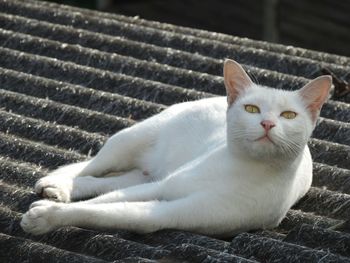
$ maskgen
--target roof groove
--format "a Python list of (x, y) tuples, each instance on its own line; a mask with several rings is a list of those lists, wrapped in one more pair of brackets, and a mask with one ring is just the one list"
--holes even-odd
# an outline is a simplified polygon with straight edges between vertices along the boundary
[(350, 170), (324, 164), (320, 163), (314, 162), (313, 167), (313, 185), (321, 188), (325, 187), (330, 190), (337, 191), (343, 193), (350, 194)]
[(178, 101), (192, 100), (212, 96), (211, 94), (192, 90), (184, 89), (177, 86), (170, 85), (117, 73), (102, 70), (86, 66), (78, 65), (71, 62), (65, 62), (55, 59), (26, 53), (6, 48), (0, 48), (0, 55), (2, 58), (0, 61), (0, 66), (7, 68), (57, 80), (79, 85), (85, 85), (87, 87), (115, 93), (162, 104), (170, 104), (170, 98), (177, 98)]
[(102, 91), (78, 85), (73, 85), (69, 83), (54, 80), (25, 73), (0, 67), (0, 74), (1, 88), (7, 90), (28, 95), (39, 98), (43, 98), (70, 105), (88, 109), (112, 115), (121, 116), (129, 119), (138, 120), (146, 118), (158, 113), (166, 107), (163, 105), (119, 95), (116, 93), (111, 93), (106, 91)]
[(0, 110), (0, 131), (5, 133), (36, 141), (44, 143), (48, 145), (56, 146), (67, 149), (71, 149), (83, 154), (90, 154), (95, 155), (108, 137), (97, 134), (93, 134), (63, 125), (54, 124), (15, 114), (9, 113)]
[(34, 97), (19, 93), (0, 89), (0, 102), (3, 109), (18, 114), (55, 123), (61, 124), (72, 127), (78, 127), (83, 130), (91, 132), (97, 132), (105, 134), (112, 134), (135, 123), (132, 120), (106, 114), (86, 109), (82, 109), (78, 107), (56, 102), (46, 99), (39, 99)]
[(152, 61), (145, 61), (138, 59), (98, 50), (87, 47), (83, 47), (79, 45), (69, 44), (30, 35), (19, 33), (13, 31), (0, 29), (0, 41), (3, 41), (2, 47), (5, 47), (42, 56), (56, 58), (60, 60), (73, 62), (77, 64), (89, 66), (114, 72), (147, 79), (172, 85), (181, 83), (181, 86), (190, 89), (197, 86), (197, 90), (208, 92), (212, 92), (216, 90), (222, 93), (223, 87), (223, 82), (221, 77), (215, 76), (193, 71), (188, 71), (183, 69), (170, 66), (166, 66)]
[[(106, 76), (98, 70), (98, 74), (95, 69), (93, 72), (90, 67), (82, 66), (66, 62), (58, 62), (60, 61), (48, 57), (36, 56), (33, 58), (27, 53), (20, 53), (17, 51), (11, 49), (7, 55), (7, 59), (2, 61), (0, 59), (0, 66), (11, 68), (13, 70), (20, 70), (26, 68), (26, 63), (37, 64), (37, 70), (32, 65), (31, 73), (39, 74), (48, 67), (54, 67), (51, 71), (57, 71), (57, 67), (63, 71), (66, 71), (72, 68), (84, 75), (89, 74), (87, 75), (94, 77), (97, 73), (100, 78)], [(124, 88), (115, 88), (113, 87), (107, 88), (103, 85), (97, 85), (103, 90), (110, 92), (118, 92), (124, 95), (132, 96), (140, 99), (147, 95), (137, 94), (135, 95), (134, 93), (142, 92), (142, 87), (140, 87), (135, 91), (126, 91), (125, 86), (135, 85), (130, 77), (123, 78), (122, 75), (117, 74), (118, 77), (113, 78), (114, 74), (110, 73), (113, 80), (118, 79), (114, 82), (109, 82), (109, 86), (117, 85), (118, 81)], [(350, 116), (347, 111), (350, 111), (350, 106), (346, 104), (341, 105), (341, 102), (330, 101), (325, 106), (321, 114), (325, 113), (325, 118), (328, 114), (338, 119), (349, 122)], [(183, 95), (179, 97), (179, 100), (190, 100), (210, 96), (210, 94), (193, 91), (184, 90)], [(164, 88), (169, 86), (165, 86), (155, 84), (149, 88), (154, 87), (153, 93), (160, 89), (160, 92), (165, 92)], [(66, 75), (64, 81), (70, 81), (74, 83), (83, 85), (84, 83), (74, 80), (73, 77), (66, 79)], [(157, 102), (170, 103), (164, 98), (160, 99), (158, 96), (155, 100), (161, 100)], [(87, 81), (86, 85), (90, 86), (96, 90), (96, 87), (90, 85), (92, 81)], [(0, 53), (7, 53), (7, 49), (0, 49)], [(224, 88), (222, 87), (218, 95), (222, 95), (224, 92)], [(175, 88), (171, 93), (177, 92), (179, 88)], [(340, 112), (335, 108), (341, 106)], [(20, 56), (22, 60), (18, 62), (18, 56)], [(166, 98), (167, 93), (161, 96)], [(58, 75), (57, 80), (62, 80)], [(45, 77), (53, 77), (51, 74)], [(143, 92), (151, 93), (149, 90)], [(15, 59), (17, 64), (13, 64)], [(46, 73), (52, 74), (52, 72), (50, 71)], [(12, 60), (10, 55), (13, 55)]]
[[(73, 252), (78, 252), (104, 259), (105, 260), (111, 261), (132, 256), (132, 253), (139, 252), (141, 256), (153, 259), (161, 258), (170, 254), (170, 251), (158, 247), (154, 247), (147, 245), (143, 245), (134, 241), (124, 239), (117, 233), (110, 234), (108, 233), (101, 233), (91, 230), (86, 230), (74, 227), (68, 227), (55, 232), (44, 237), (32, 237), (35, 241), (43, 243)], [(0, 209), (0, 226), (7, 224), (4, 222), (19, 221), (22, 214), (12, 210), (6, 210)], [(13, 228), (5, 230), (5, 234), (14, 235), (17, 237), (24, 238), (29, 236), (18, 228)], [(69, 241), (73, 239), (78, 241), (72, 246)], [(122, 248), (115, 252), (115, 247)]]
[[(321, 62), (314, 63), (310, 58), (300, 58), (296, 59), (292, 56), (282, 54), (264, 50), (256, 49), (249, 47), (241, 47), (232, 43), (228, 44), (215, 40), (207, 41), (195, 36), (188, 35), (184, 36), (175, 32), (163, 31), (153, 28), (136, 25), (105, 18), (94, 18), (94, 16), (85, 16), (80, 13), (62, 12), (43, 7), (37, 8), (30, 4), (20, 3), (20, 8), (15, 6), (14, 2), (3, 2), (2, 8), (7, 12), (37, 18), (59, 24), (69, 25), (74, 27), (92, 30), (97, 32), (101, 32), (105, 34), (121, 36), (134, 40), (192, 52), (196, 52), (203, 55), (209, 55), (212, 57), (222, 59), (228, 56), (228, 54), (239, 62), (245, 64), (276, 71), (310, 78), (315, 76), (305, 75), (306, 72), (319, 72), (321, 63), (323, 67), (329, 68), (341, 77), (345, 77), (349, 73), (349, 69), (338, 65)], [(268, 56), (268, 60), (264, 59)]]
[(12, 159), (16, 159), (20, 161), (30, 162), (47, 167), (56, 167), (70, 162), (74, 162), (85, 159), (86, 157), (76, 152), (70, 151), (65, 151), (56, 147), (46, 145), (42, 143), (30, 141), (30, 140), (7, 134), (0, 132), (0, 151), (1, 155), (6, 155)]
[(312, 212), (305, 212), (300, 210), (290, 209), (287, 214), (285, 218), (283, 219), (281, 223), (276, 229), (276, 231), (280, 232), (287, 233), (291, 230), (296, 227), (298, 227), (303, 224), (306, 224), (311, 225), (316, 227), (325, 228), (334, 227), (334, 226), (339, 224), (344, 221), (339, 219), (335, 219), (330, 217), (322, 216), (316, 214)]
[[(130, 17), (118, 14), (95, 11), (87, 9), (83, 9), (65, 5), (59, 5), (55, 3), (45, 2), (37, 6), (42, 7), (43, 5), (56, 10), (57, 11), (74, 12), (81, 13), (85, 15), (117, 20), (123, 22), (135, 24), (166, 31), (174, 32), (182, 34), (191, 35), (210, 40), (215, 40), (228, 43), (229, 44), (234, 44), (256, 48), (290, 55), (304, 57), (318, 61), (324, 61), (330, 63), (338, 64), (348, 66), (350, 62), (348, 57), (316, 51), (274, 43), (270, 43), (263, 41), (255, 40), (227, 35), (222, 33), (211, 32), (204, 30), (196, 29), (180, 26), (175, 27), (171, 24), (156, 22), (158, 21), (150, 21), (136, 17)], [(31, 5), (36, 6), (36, 2), (32, 0), (27, 0)]]
[(306, 212), (313, 212), (319, 215), (323, 215), (338, 219), (342, 219), (347, 220), (350, 215), (350, 195), (328, 190), (321, 189), (316, 187), (312, 187), (309, 191), (294, 207), (296, 209), (300, 209)]
[(156, 60), (158, 63), (171, 65), (177, 67), (194, 70), (195, 65), (198, 71), (211, 74), (222, 71), (220, 63), (213, 59), (199, 55), (189, 53), (189, 52), (173, 50), (169, 48), (158, 47), (145, 43), (128, 40), (120, 37), (114, 37), (103, 34), (80, 29), (73, 29), (67, 26), (59, 25), (37, 20), (14, 15), (5, 14), (0, 12), (0, 24), (3, 29), (11, 30), (40, 37), (71, 44), (76, 44), (111, 53), (116, 53), (122, 55), (129, 56), (148, 61), (152, 61)]
[(322, 141), (318, 139), (311, 138), (308, 144), (314, 161), (324, 163), (330, 165), (337, 166), (343, 168), (350, 169), (350, 146), (331, 142), (327, 141)]
[[(215, 75), (222, 76), (222, 60), (208, 58), (204, 56), (167, 48), (158, 47), (153, 45), (132, 41), (117, 37), (113, 37), (99, 33), (95, 33), (80, 29), (73, 29), (69, 27), (25, 18), (11, 15), (8, 15), (0, 13), (0, 26), (8, 30), (15, 30), (21, 32), (55, 40), (64, 43), (77, 44), (95, 49), (112, 53), (116, 53), (133, 57), (144, 60), (154, 60), (160, 63)], [(307, 83), (307, 79), (287, 74), (280, 73), (269, 70), (254, 67), (245, 65), (248, 73), (254, 76), (259, 83), (267, 86), (286, 89), (297, 88)]]
[[(9, 209), (18, 213), (22, 213), (26, 211), (31, 203), (40, 199), (40, 197), (35, 193), (26, 188), (21, 187), (15, 184), (9, 184), (2, 182), (0, 185), (0, 189), (1, 207), (0, 212), (2, 209), (4, 204), (7, 210)], [(19, 228), (19, 226), (16, 227)]]
[(151, 62), (147, 62), (136, 59), (129, 58), (115, 54), (111, 54), (74, 45), (62, 44), (59, 42), (5, 30), (0, 30), (0, 40), (4, 41), (2, 47), (6, 47), (36, 54), (42, 56), (56, 58), (60, 60), (73, 62), (82, 65), (108, 70), (117, 73), (132, 75), (137, 77), (144, 78), (171, 85), (181, 83), (181, 88), (194, 89), (198, 91), (210, 92), (220, 95), (224, 94), (223, 82), (222, 77), (218, 77), (191, 71), (190, 74), (183, 70), (169, 66), (164, 67), (160, 64)]
[(315, 130), (313, 132), (313, 137), (324, 140), (335, 142), (340, 144), (349, 145), (350, 145), (350, 123), (346, 123), (332, 120), (330, 119), (320, 118), (320, 120), (316, 126)]
[[(6, 156), (0, 155), (0, 165), (1, 171), (0, 180), (8, 184), (14, 184), (27, 187), (34, 187), (35, 182), (40, 178), (46, 175), (48, 170), (46, 168), (27, 162), (19, 162), (14, 159), (9, 158)], [(1, 205), (0, 208), (1, 210)]]
[[(332, 230), (319, 228), (305, 224), (301, 225), (301, 226), (290, 231), (284, 240), (291, 243), (321, 250), (326, 250), (332, 253), (338, 254), (342, 256), (349, 257), (350, 255), (350, 234), (344, 233), (339, 233)], [(339, 246), (339, 242), (345, 245), (343, 246)], [(329, 242), (330, 239), (333, 242)]]
[(20, 262), (27, 262), (34, 257), (39, 259), (45, 256), (45, 260), (35, 262), (45, 262), (57, 260), (58, 256), (62, 261), (69, 262), (75, 262), (98, 263), (109, 262), (104, 260), (77, 253), (66, 251), (68, 250), (62, 250), (55, 247), (49, 246), (41, 243), (33, 242), (32, 240), (10, 236), (5, 234), (0, 233), (0, 246), (1, 256), (9, 258), (14, 258)]
[[(279, 88), (284, 88), (286, 89), (295, 88), (302, 85), (306, 83), (306, 79), (283, 74), (268, 71), (250, 67), (248, 67), (248, 71), (257, 78), (258, 81), (262, 84)], [(224, 89), (220, 88), (217, 81), (212, 82), (214, 80), (209, 78), (205, 83), (213, 83), (208, 86), (204, 86), (206, 91), (210, 87), (215, 87), (215, 91), (219, 94), (224, 94)], [(57, 32), (44, 36), (47, 37), (59, 38), (68, 34), (71, 34), (69, 27), (63, 35)], [(13, 29), (20, 30), (24, 27), (28, 27), (29, 23), (26, 19), (22, 18), (23, 25), (21, 27), (15, 26)], [(221, 75), (221, 61), (218, 61), (216, 64), (217, 69), (215, 74)], [(121, 45), (115, 42), (115, 45), (111, 45), (110, 48), (120, 47), (125, 45)], [(101, 48), (101, 43), (96, 43), (92, 48)], [(10, 23), (11, 25), (12, 20), (5, 22), (4, 26), (8, 28)], [(91, 47), (91, 43), (95, 41), (96, 42), (96, 38), (90, 38), (89, 44)], [(72, 42), (72, 37), (68, 37), (65, 42)], [(36, 31), (32, 28), (27, 32), (32, 34)], [(80, 32), (77, 41), (82, 41), (81, 34)], [(126, 49), (130, 50), (130, 44), (131, 43), (127, 44), (128, 48), (123, 47), (124, 51)], [(53, 27), (49, 27), (48, 30), (52, 30)], [(198, 87), (202, 87), (202, 85), (195, 85)], [(10, 17), (12, 16), (5, 15), (5, 17)], [(42, 29), (39, 33), (42, 34)], [(83, 39), (84, 39), (88, 36), (84, 36)], [(140, 47), (136, 49), (139, 51)], [(187, 62), (189, 58), (186, 57)], [(181, 80), (180, 83), (184, 84)], [(201, 84), (200, 80), (198, 84)], [(176, 73), (177, 68), (174, 72)], [(195, 79), (198, 81), (198, 78)], [(143, 55), (146, 53), (142, 53)], [(148, 58), (150, 57), (148, 54)]]
[[(329, 262), (349, 262), (346, 258), (327, 252), (329, 251), (316, 250), (309, 248), (289, 243), (283, 242), (276, 240), (272, 240), (264, 237), (260, 237), (253, 234), (243, 233), (233, 239), (232, 246), (234, 251), (238, 251), (246, 257), (254, 257), (263, 262), (319, 262), (322, 260)], [(278, 254), (274, 253), (276, 247), (280, 250), (286, 252)]]

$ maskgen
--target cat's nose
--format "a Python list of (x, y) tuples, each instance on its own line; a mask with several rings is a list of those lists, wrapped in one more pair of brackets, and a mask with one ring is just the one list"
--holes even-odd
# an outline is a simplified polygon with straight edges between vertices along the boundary
[(275, 123), (269, 120), (264, 120), (260, 123), (265, 130), (266, 132), (273, 128), (274, 126), (275, 128)]

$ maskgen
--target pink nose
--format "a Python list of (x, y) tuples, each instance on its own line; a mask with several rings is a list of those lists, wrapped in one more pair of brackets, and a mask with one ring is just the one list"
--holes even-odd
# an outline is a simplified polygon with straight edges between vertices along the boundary
[(268, 131), (274, 127), (275, 127), (275, 126), (274, 122), (273, 122), (269, 120), (265, 120), (260, 123), (265, 130), (266, 131)]

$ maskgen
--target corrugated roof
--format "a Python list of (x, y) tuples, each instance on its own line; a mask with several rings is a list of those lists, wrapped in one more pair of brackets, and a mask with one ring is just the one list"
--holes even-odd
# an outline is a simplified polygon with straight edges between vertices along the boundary
[(222, 64), (224, 58), (232, 58), (245, 65), (247, 70), (259, 83), (276, 88), (296, 89), (326, 70), (333, 72), (341, 80), (350, 80), (350, 58), (214, 33), (169, 25), (135, 18), (86, 10), (44, 2), (4, 0), (0, 2), (0, 182), (0, 262), (104, 262), (109, 261), (136, 262), (153, 262), (161, 259), (169, 262), (348, 262), (350, 254), (350, 229), (347, 221), (350, 215), (350, 93), (334, 97), (324, 106), (319, 123), (309, 144), (315, 161), (313, 187), (301, 201), (291, 209), (279, 227), (273, 230), (244, 233), (226, 240), (221, 240), (197, 234), (169, 230), (147, 235), (138, 235), (125, 231), (105, 232), (68, 227), (40, 237), (25, 234), (18, 225), (22, 213), (28, 209), (29, 204), (40, 198), (32, 191), (35, 181), (57, 166), (86, 158), (96, 153), (110, 135), (158, 112), (175, 103), (223, 94)]

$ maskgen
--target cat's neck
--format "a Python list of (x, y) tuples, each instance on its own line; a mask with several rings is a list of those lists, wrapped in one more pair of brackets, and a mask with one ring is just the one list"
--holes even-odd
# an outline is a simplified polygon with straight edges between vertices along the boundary
[(273, 157), (265, 155), (266, 156), (252, 156), (236, 147), (228, 142), (226, 143), (227, 151), (233, 160), (236, 160), (245, 165), (250, 166), (264, 167), (273, 170), (277, 171), (279, 170), (283, 171), (287, 169), (292, 168), (299, 164), (302, 158), (303, 152), (302, 152), (295, 156), (283, 156)]

